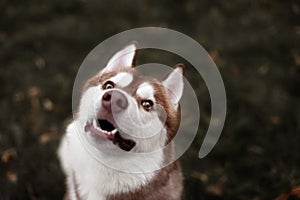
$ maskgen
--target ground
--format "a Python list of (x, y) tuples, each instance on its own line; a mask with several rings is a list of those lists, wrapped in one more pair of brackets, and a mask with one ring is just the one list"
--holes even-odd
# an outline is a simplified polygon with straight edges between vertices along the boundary
[[(197, 79), (192, 81), (199, 97), (202, 119), (198, 135), (191, 147), (180, 159), (185, 176), (185, 199), (272, 199), (300, 185), (300, 145), (300, 105), (300, 2), (295, 0), (279, 1), (260, 0), (230, 1), (132, 1), (85, 0), (45, 1), (29, 0), (25, 2), (2, 0), (0, 4), (0, 97), (0, 199), (61, 199), (64, 193), (64, 178), (57, 159), (56, 151), (66, 124), (72, 115), (72, 89), (76, 74), (82, 61), (93, 48), (108, 37), (125, 30), (146, 26), (158, 26), (177, 30), (195, 39), (207, 50), (217, 65), (223, 78), (226, 89), (228, 110), (225, 125), (221, 137), (213, 151), (203, 159), (198, 159), (197, 154), (209, 122), (210, 110), (209, 96), (204, 82)], [(166, 64), (174, 61), (166, 60)]]

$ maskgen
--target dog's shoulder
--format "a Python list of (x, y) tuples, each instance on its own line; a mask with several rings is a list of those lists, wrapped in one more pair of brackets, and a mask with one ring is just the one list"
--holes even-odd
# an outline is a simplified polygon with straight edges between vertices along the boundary
[(181, 194), (183, 189), (182, 182), (182, 176), (179, 163), (177, 161), (165, 167), (158, 171), (158, 172), (150, 182), (136, 190), (129, 192), (125, 193), (121, 193), (109, 196), (108, 196), (107, 200), (132, 200), (136, 199), (153, 200), (161, 199), (168, 200), (181, 200)]

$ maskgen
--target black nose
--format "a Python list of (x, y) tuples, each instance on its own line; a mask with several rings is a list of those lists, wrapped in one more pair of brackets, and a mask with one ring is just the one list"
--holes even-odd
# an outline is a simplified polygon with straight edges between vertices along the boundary
[(111, 90), (104, 93), (102, 99), (102, 104), (106, 109), (110, 109), (114, 112), (120, 112), (128, 107), (128, 103), (127, 99), (125, 95), (119, 91), (115, 90)]

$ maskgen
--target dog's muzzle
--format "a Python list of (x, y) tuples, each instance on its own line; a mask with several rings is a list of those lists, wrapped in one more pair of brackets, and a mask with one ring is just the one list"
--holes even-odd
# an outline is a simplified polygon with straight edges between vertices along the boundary
[(115, 90), (109, 90), (104, 93), (102, 97), (102, 106), (99, 111), (98, 116), (90, 122), (86, 122), (85, 131), (88, 131), (99, 137), (106, 138), (111, 141), (122, 149), (126, 151), (130, 151), (135, 145), (135, 141), (128, 139), (122, 137), (117, 126), (114, 118), (114, 114), (120, 113), (128, 108), (128, 101), (126, 97), (122, 92)]
[(127, 109), (128, 105), (128, 101), (125, 95), (119, 91), (115, 90), (111, 90), (104, 93), (102, 99), (102, 105), (104, 108), (112, 111), (112, 113), (118, 113), (123, 111)]

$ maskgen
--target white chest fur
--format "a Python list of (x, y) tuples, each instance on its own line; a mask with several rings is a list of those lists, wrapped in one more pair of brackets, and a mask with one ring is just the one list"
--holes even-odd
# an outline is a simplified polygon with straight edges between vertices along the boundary
[[(102, 164), (90, 155), (82, 145), (78, 137), (75, 121), (67, 127), (67, 133), (62, 142), (58, 152), (63, 168), (67, 177), (67, 185), (70, 199), (76, 199), (76, 194), (74, 186), (77, 184), (78, 188), (76, 189), (80, 196), (84, 197), (89, 200), (105, 200), (107, 195), (116, 194), (123, 192), (133, 191), (148, 183), (152, 179), (156, 172), (140, 173), (127, 173), (118, 171)], [(156, 159), (157, 165), (161, 163), (163, 156)], [(145, 168), (147, 168), (148, 163), (145, 163)], [(75, 176), (76, 183), (74, 183), (74, 178)], [(131, 166), (127, 165), (126, 167), (130, 168)]]

